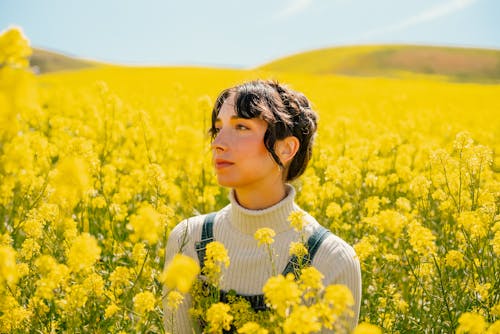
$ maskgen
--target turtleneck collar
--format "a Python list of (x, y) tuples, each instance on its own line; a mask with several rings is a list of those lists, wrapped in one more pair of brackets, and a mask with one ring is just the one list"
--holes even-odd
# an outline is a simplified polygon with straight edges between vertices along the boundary
[(243, 233), (252, 235), (259, 229), (265, 227), (271, 228), (277, 233), (285, 231), (291, 228), (290, 224), (287, 220), (288, 216), (294, 209), (294, 200), (296, 192), (293, 186), (286, 184), (286, 197), (279, 202), (272, 206), (261, 210), (252, 210), (244, 208), (237, 202), (234, 191), (232, 189), (229, 195), (229, 199), (231, 203), (230, 220), (232, 225)]

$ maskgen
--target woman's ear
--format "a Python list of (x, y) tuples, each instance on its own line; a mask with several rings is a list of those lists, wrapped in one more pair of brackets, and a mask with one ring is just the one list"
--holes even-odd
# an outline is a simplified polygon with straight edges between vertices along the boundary
[(283, 165), (287, 165), (293, 158), (297, 152), (300, 146), (300, 142), (295, 136), (289, 136), (285, 138), (276, 142), (275, 151), (283, 164)]

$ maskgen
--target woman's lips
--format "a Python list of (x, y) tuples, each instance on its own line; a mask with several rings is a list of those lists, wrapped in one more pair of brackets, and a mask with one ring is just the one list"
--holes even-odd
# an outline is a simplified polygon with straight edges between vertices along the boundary
[(234, 163), (231, 162), (226, 160), (220, 159), (216, 159), (215, 162), (215, 168), (218, 169), (222, 169), (230, 166), (234, 164)]

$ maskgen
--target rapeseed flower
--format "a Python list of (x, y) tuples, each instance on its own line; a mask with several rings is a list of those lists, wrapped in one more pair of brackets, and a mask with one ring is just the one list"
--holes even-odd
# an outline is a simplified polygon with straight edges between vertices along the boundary
[(154, 310), (155, 306), (155, 297), (151, 292), (147, 291), (143, 292), (141, 292), (136, 294), (133, 299), (134, 306), (134, 310), (141, 316), (144, 316), (147, 312), (152, 311)]
[(382, 334), (382, 333), (381, 329), (377, 326), (369, 323), (364, 322), (359, 324), (358, 325), (355, 329), (354, 328), (353, 334)]
[(182, 294), (175, 290), (171, 290), (167, 295), (167, 303), (168, 307), (172, 310), (176, 310), (182, 302), (183, 302), (184, 298)]
[(435, 241), (436, 237), (433, 235), (431, 231), (416, 221), (411, 221), (408, 225), (407, 231), (409, 239), (410, 244), (415, 252), (422, 256), (429, 256), (431, 257), (436, 254), (436, 248)]
[(484, 221), (480, 216), (478, 212), (472, 211), (465, 211), (461, 212), (457, 219), (458, 226), (463, 228), (469, 235), (472, 238), (476, 240), (485, 237), (487, 233), (487, 227)]
[(463, 267), (465, 263), (463, 254), (459, 251), (455, 250), (452, 250), (448, 251), (445, 257), (445, 261), (446, 265), (452, 268), (459, 269)]
[(207, 277), (212, 284), (217, 285), (221, 277), (222, 271), (221, 272), (223, 265), (226, 269), (229, 266), (230, 260), (226, 250), (223, 244), (217, 241), (214, 241), (207, 244), (205, 258), (205, 267), (203, 268), (203, 272)]
[(293, 274), (289, 274), (286, 276), (280, 275), (271, 277), (264, 285), (263, 290), (266, 300), (270, 307), (276, 310), (279, 315), (283, 317), (287, 314), (290, 308), (300, 303), (301, 292), (297, 283), (295, 282)]
[(295, 256), (300, 259), (307, 255), (308, 253), (308, 251), (303, 242), (291, 242), (290, 244), (289, 251), (289, 255), (291, 256)]
[(300, 211), (292, 211), (288, 217), (288, 220), (295, 231), (299, 232), (303, 229), (305, 222), (304, 218), (305, 214), (304, 212)]
[(138, 209), (137, 214), (131, 216), (129, 222), (130, 223), (126, 226), (134, 232), (131, 236), (132, 241), (143, 240), (147, 241), (150, 244), (156, 244), (163, 230), (162, 219), (161, 215), (149, 204), (145, 203)]
[(0, 245), (0, 284), (12, 285), (16, 283), (18, 279), (18, 275), (16, 265), (16, 251), (12, 247), (8, 246)]
[(275, 232), (273, 229), (269, 228), (260, 228), (255, 232), (254, 237), (258, 242), (258, 246), (265, 245), (269, 245), (273, 243), (274, 241), (273, 237), (275, 236)]
[(31, 56), (32, 52), (29, 41), (19, 27), (10, 27), (8, 30), (4, 31), (0, 35), (0, 67), (25, 68), (29, 68), (29, 57)]
[(352, 316), (352, 310), (350, 309), (354, 304), (354, 300), (351, 292), (347, 286), (336, 284), (326, 286), (323, 298), (323, 302), (330, 306), (333, 314), (339, 315), (345, 312), (346, 315)]
[(486, 334), (496, 334), (500, 333), (500, 320), (498, 320), (496, 321), (488, 327), (488, 331), (487, 329)]
[(106, 319), (108, 319), (112, 317), (120, 310), (119, 306), (117, 306), (113, 301), (111, 304), (107, 306), (105, 310), (104, 317)]
[(26, 327), (29, 323), (30, 317), (32, 316), (32, 312), (21, 306), (14, 297), (10, 296), (2, 296), (2, 302), (0, 305), (0, 333), (7, 333), (14, 332), (17, 330), (21, 330)]
[(326, 210), (326, 215), (327, 217), (335, 219), (340, 217), (342, 213), (342, 208), (339, 204), (335, 202), (331, 202), (328, 206)]
[(306, 299), (312, 298), (318, 295), (318, 291), (319, 293), (323, 288), (322, 280), (325, 276), (314, 267), (310, 266), (302, 269), (301, 271), (299, 284), (303, 292), (303, 297)]
[(293, 333), (300, 334), (314, 333), (319, 331), (321, 328), (321, 324), (316, 313), (316, 310), (312, 307), (308, 307), (304, 305), (300, 305), (295, 307), (292, 312), (288, 315), (283, 324), (283, 330), (285, 334), (289, 334)]
[(175, 289), (182, 293), (187, 293), (190, 289), (200, 270), (199, 266), (195, 260), (185, 255), (181, 254), (176, 254), (170, 262), (166, 266), (161, 277), (161, 279), (169, 289)]
[(100, 257), (101, 250), (97, 243), (96, 239), (88, 233), (84, 233), (76, 237), (68, 252), (68, 266), (72, 271), (77, 272), (90, 269)]
[(233, 320), (233, 316), (229, 314), (230, 310), (230, 306), (226, 304), (218, 302), (218, 303), (212, 304), (208, 310), (206, 315), (208, 323), (208, 327), (206, 329), (207, 333), (220, 333), (224, 330), (230, 330), (231, 323)]
[(238, 333), (243, 334), (268, 334), (268, 330), (264, 328), (261, 327), (258, 323), (254, 322), (246, 322), (242, 327), (237, 330)]
[(465, 312), (459, 317), (458, 321), (459, 325), (456, 329), (456, 333), (459, 334), (465, 333), (472, 334), (481, 334), (485, 332), (487, 324), (483, 316), (479, 314), (469, 312)]

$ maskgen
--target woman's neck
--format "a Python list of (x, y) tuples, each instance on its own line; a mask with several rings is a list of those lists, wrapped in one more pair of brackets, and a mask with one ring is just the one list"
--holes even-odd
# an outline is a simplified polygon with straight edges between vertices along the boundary
[(254, 210), (259, 210), (267, 208), (272, 206), (276, 204), (285, 198), (287, 194), (285, 185), (281, 182), (280, 184), (271, 186), (261, 189), (250, 189), (242, 188), (234, 189), (235, 198), (239, 204), (243, 207), (247, 209)]

